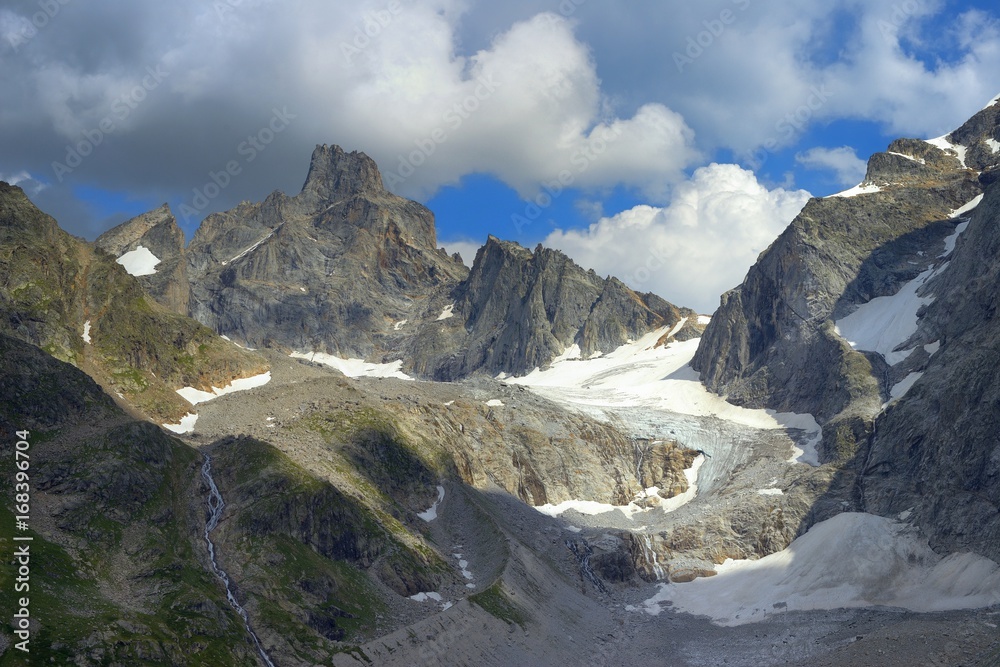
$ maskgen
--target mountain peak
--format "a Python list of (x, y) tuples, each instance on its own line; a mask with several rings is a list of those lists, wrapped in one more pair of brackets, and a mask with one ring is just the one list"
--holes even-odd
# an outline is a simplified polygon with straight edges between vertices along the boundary
[(342, 196), (363, 193), (384, 193), (382, 177), (375, 162), (363, 152), (346, 152), (339, 145), (317, 145), (313, 152), (307, 177), (302, 189), (302, 193), (311, 193), (323, 200), (330, 201)]

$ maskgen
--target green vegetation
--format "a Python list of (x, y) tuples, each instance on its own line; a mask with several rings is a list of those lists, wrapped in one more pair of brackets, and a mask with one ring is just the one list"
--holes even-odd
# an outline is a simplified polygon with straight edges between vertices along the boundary
[(501, 583), (497, 581), (487, 589), (469, 597), (470, 602), (474, 603), (495, 617), (510, 624), (517, 624), (523, 628), (529, 620), (528, 615), (509, 599), (502, 589)]

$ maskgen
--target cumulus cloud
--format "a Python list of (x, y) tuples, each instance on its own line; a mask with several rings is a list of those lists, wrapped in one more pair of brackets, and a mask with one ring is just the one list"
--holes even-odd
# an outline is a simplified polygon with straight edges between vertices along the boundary
[(670, 204), (664, 207), (640, 206), (601, 220), (585, 230), (556, 230), (543, 241), (544, 245), (560, 249), (584, 266), (604, 275), (615, 275), (636, 290), (654, 292), (674, 303), (709, 313), (717, 308), (721, 293), (739, 284), (757, 257), (791, 221), (809, 198), (809, 193), (802, 190), (768, 189), (759, 183), (753, 173), (733, 164), (713, 164), (695, 170), (691, 179), (677, 186)]
[(796, 162), (810, 169), (829, 170), (833, 172), (839, 184), (847, 186), (853, 186), (861, 182), (866, 174), (867, 166), (866, 162), (858, 157), (854, 148), (845, 146), (836, 148), (815, 147), (796, 155)]

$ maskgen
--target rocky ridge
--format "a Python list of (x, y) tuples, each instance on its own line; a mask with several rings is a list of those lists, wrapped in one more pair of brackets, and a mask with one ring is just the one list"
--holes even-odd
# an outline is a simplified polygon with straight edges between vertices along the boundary
[[(740, 404), (812, 412), (823, 426), (822, 457), (839, 471), (827, 495), (849, 507), (915, 522), (942, 553), (969, 549), (996, 559), (996, 484), (993, 439), (985, 433), (997, 419), (993, 398), (996, 392), (991, 362), (995, 340), (991, 324), (994, 233), (997, 212), (994, 180), (1000, 157), (993, 148), (1000, 133), (1000, 105), (993, 103), (949, 135), (929, 142), (902, 138), (871, 158), (861, 191), (812, 201), (756, 263), (741, 286), (725, 294), (693, 362), (707, 386)], [(875, 298), (895, 296), (921, 276), (915, 294), (926, 304), (916, 311), (914, 330), (888, 361), (883, 353), (856, 349), (839, 332), (835, 324)], [(976, 208), (976, 197), (985, 193), (985, 200)]]
[(0, 312), (3, 316), (0, 329), (86, 371), (114, 396), (118, 395), (145, 415), (164, 421), (179, 418), (191, 406), (173, 391), (186, 385), (204, 389), (225, 385), (233, 379), (266, 372), (267, 364), (261, 357), (229, 343), (195, 321), (167, 310), (146, 294), (140, 284), (111, 255), (65, 233), (52, 218), (39, 211), (19, 188), (0, 183)]
[(316, 147), (302, 191), (293, 198), (277, 191), (260, 203), (243, 202), (233, 210), (207, 216), (186, 249), (176, 241), (180, 231), (168, 210), (162, 208), (129, 221), (104, 234), (97, 242), (117, 254), (146, 244), (163, 263), (166, 272), (140, 278), (152, 296), (164, 304), (249, 347), (274, 347), (295, 352), (314, 352), (381, 362), (403, 359), (405, 372), (438, 380), (455, 380), (479, 372), (516, 374), (544, 365), (576, 344), (584, 356), (608, 351), (655, 328), (675, 325), (688, 316), (691, 323), (674, 334), (682, 339), (698, 335), (692, 311), (678, 308), (651, 294), (639, 295), (614, 278), (605, 279), (579, 267), (560, 252), (539, 247), (534, 251), (491, 237), (476, 258), (471, 270), (436, 246), (433, 214), (421, 205), (386, 192), (375, 163), (368, 156), (325, 145)]

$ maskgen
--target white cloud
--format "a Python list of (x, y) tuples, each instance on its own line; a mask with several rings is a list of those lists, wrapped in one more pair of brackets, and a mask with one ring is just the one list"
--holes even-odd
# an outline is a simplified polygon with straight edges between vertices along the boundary
[(753, 173), (731, 164), (712, 164), (695, 171), (691, 179), (676, 186), (670, 205), (665, 207), (639, 206), (595, 223), (586, 230), (556, 230), (543, 241), (544, 245), (562, 250), (580, 264), (603, 275), (615, 275), (638, 291), (651, 291), (674, 303), (708, 313), (716, 310), (721, 293), (741, 282), (746, 272), (759, 255), (788, 224), (811, 196), (803, 190), (790, 191), (780, 188), (769, 190), (759, 183)]
[(461, 256), (464, 264), (468, 267), (471, 268), (479, 248), (485, 244), (465, 239), (457, 239), (448, 241), (441, 241), (440, 244), (450, 254), (458, 252)]
[(810, 169), (829, 170), (833, 171), (839, 184), (847, 186), (853, 186), (861, 182), (866, 174), (867, 168), (866, 162), (858, 157), (854, 148), (845, 146), (836, 148), (815, 147), (796, 155), (796, 162)]
[[(392, 25), (357, 58), (358, 68), (349, 72), (343, 86), (331, 90), (330, 106), (339, 107), (328, 119), (336, 128), (325, 133), (351, 137), (379, 162), (387, 183), (400, 194), (424, 198), (443, 184), (456, 183), (463, 175), (476, 172), (494, 174), (527, 198), (539, 192), (541, 184), (563, 177), (584, 188), (606, 188), (621, 184), (642, 188), (650, 197), (661, 199), (669, 183), (680, 179), (697, 154), (691, 147), (694, 135), (682, 117), (661, 104), (645, 104), (630, 118), (609, 114), (589, 49), (574, 36), (571, 23), (556, 15), (543, 12), (498, 34), (489, 47), (467, 57), (457, 56), (455, 26), (439, 15), (412, 16), (421, 10), (411, 6), (399, 35)], [(297, 69), (317, 79), (309, 84), (309, 90), (328, 89), (329, 69), (305, 66)], [(328, 34), (314, 48), (328, 49)], [(341, 62), (333, 76), (344, 76)]]
[(27, 171), (22, 170), (17, 172), (9, 174), (0, 173), (0, 180), (8, 183), (12, 185), (21, 187), (27, 193), (29, 197), (33, 197), (43, 190), (47, 185), (38, 181)]

